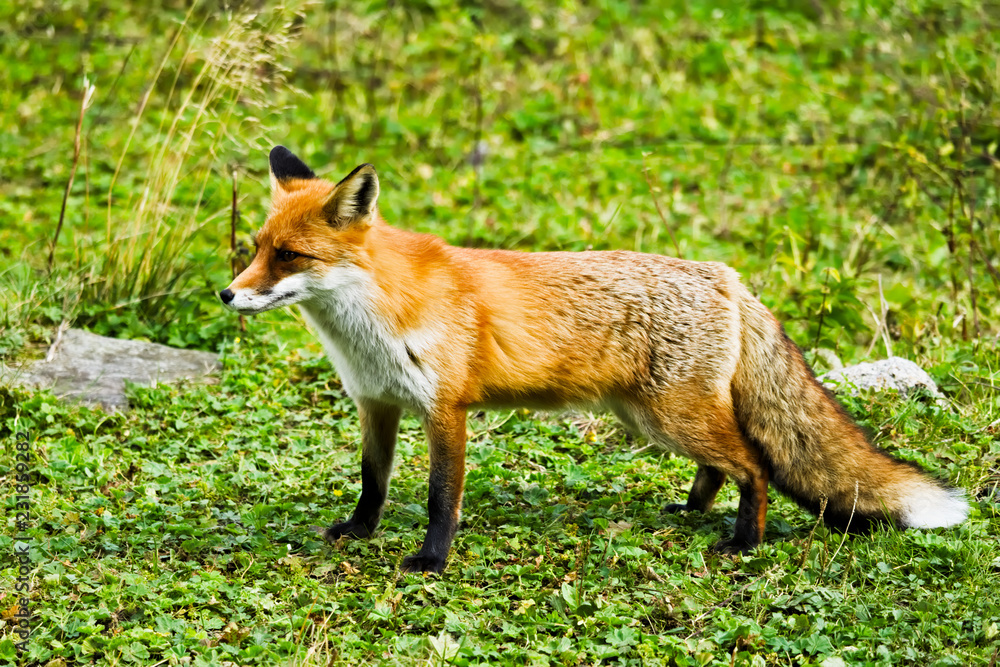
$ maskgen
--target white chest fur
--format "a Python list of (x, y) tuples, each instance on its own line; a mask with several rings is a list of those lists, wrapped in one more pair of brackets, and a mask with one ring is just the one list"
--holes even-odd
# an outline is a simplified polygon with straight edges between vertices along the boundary
[(374, 307), (371, 288), (364, 280), (345, 280), (324, 294), (299, 304), (304, 317), (320, 338), (331, 361), (337, 370), (345, 389), (352, 398), (369, 398), (400, 405), (422, 413), (428, 411), (436, 393), (436, 379), (432, 370), (413, 358), (420, 353), (422, 335), (413, 335), (413, 341), (392, 331)]

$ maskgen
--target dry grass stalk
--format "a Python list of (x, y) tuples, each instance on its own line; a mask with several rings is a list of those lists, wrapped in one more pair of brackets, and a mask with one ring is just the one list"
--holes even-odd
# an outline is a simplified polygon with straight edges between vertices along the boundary
[(68, 203), (68, 198), (70, 194), (78, 166), (81, 149), (81, 137), (84, 117), (87, 109), (91, 106), (96, 89), (85, 76), (83, 84), (83, 93), (80, 110), (75, 132), (73, 157), (70, 175), (64, 194), (58, 223), (52, 240), (47, 263), (48, 272), (52, 269), (55, 249), (64, 223), (66, 210)]
[[(88, 300), (125, 306), (138, 303), (143, 310), (155, 310), (163, 300), (185, 292), (185, 280), (194, 263), (183, 255), (192, 237), (205, 225), (226, 215), (229, 205), (205, 215), (201, 210), (211, 183), (218, 177), (218, 163), (229, 155), (257, 148), (262, 132), (259, 117), (248, 110), (263, 110), (262, 117), (272, 110), (270, 90), (284, 81), (283, 54), (290, 48), (298, 8), (279, 7), (264, 15), (244, 11), (225, 18), (224, 30), (206, 24), (217, 17), (211, 12), (202, 24), (192, 27), (193, 7), (178, 26), (132, 120), (132, 128), (116, 167), (107, 196), (107, 218), (104, 254), (90, 274)], [(153, 138), (143, 140), (142, 145), (155, 147), (146, 161), (146, 172), (140, 184), (123, 199), (115, 187), (140, 128), (150, 132), (151, 124), (142, 120), (151, 108), (162, 112)], [(164, 98), (152, 99), (169, 64), (175, 65), (174, 77)]]

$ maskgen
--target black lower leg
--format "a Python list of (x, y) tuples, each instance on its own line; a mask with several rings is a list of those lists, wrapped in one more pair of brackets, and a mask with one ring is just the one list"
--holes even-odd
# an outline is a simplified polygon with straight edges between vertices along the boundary
[(417, 554), (404, 559), (403, 568), (408, 571), (426, 571), (439, 572), (443, 570), (446, 558), (457, 530), (459, 511), (457, 504), (461, 498), (456, 498), (454, 492), (448, 489), (448, 482), (443, 475), (431, 474), (427, 509), (429, 517), (428, 528), (423, 545)]
[(369, 526), (373, 531), (379, 522), (388, 491), (381, 486), (372, 464), (363, 458), (361, 468), (362, 492), (352, 518), (353, 521)]
[(767, 477), (764, 476), (739, 485), (740, 497), (734, 531), (732, 538), (719, 541), (715, 546), (714, 550), (723, 553), (746, 553), (760, 544), (763, 538), (767, 505)]
[(326, 532), (326, 538), (335, 539), (343, 535), (362, 538), (370, 536), (376, 529), (380, 521), (382, 510), (387, 494), (387, 489), (382, 489), (372, 464), (363, 457), (361, 468), (362, 491), (357, 505), (352, 516), (348, 521), (330, 526)]
[(443, 410), (429, 417), (425, 423), (430, 445), (430, 468), (428, 501), (427, 505), (429, 518), (427, 531), (423, 545), (418, 553), (403, 560), (402, 569), (409, 572), (441, 572), (444, 568), (446, 559), (457, 529), (464, 483), (466, 414), (463, 407), (450, 410)]
[(348, 521), (330, 526), (325, 532), (327, 539), (334, 540), (343, 535), (362, 538), (370, 536), (378, 526), (389, 488), (398, 424), (401, 412), (398, 407), (379, 404), (368, 401), (362, 401), (357, 404), (362, 428), (362, 450), (361, 473), (362, 491), (353, 515)]
[(717, 468), (706, 465), (699, 465), (694, 481), (685, 504), (678, 503), (667, 505), (666, 510), (670, 512), (687, 511), (693, 511), (706, 512), (710, 510), (718, 493), (726, 479), (726, 474)]

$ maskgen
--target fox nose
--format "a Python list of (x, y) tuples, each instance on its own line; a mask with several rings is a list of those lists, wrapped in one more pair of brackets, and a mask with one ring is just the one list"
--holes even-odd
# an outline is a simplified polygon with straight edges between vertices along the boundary
[(226, 304), (230, 303), (233, 299), (235, 295), (231, 289), (226, 288), (219, 293), (220, 299)]

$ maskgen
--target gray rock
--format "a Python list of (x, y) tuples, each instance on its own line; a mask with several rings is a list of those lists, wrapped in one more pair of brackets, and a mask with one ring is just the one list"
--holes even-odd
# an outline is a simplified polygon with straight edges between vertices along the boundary
[(206, 352), (177, 349), (154, 343), (109, 338), (76, 329), (66, 331), (50, 360), (34, 362), (17, 370), (0, 365), (0, 383), (41, 388), (51, 388), (61, 398), (90, 405), (100, 405), (109, 410), (127, 410), (128, 402), (125, 393), (125, 380), (148, 386), (185, 379), (213, 381), (209, 376), (221, 367), (216, 354)]
[(923, 389), (938, 402), (943, 402), (945, 399), (930, 376), (914, 362), (898, 357), (891, 357), (884, 360), (863, 363), (828, 372), (820, 377), (821, 382), (833, 389), (853, 395), (857, 395), (861, 391), (872, 389), (879, 391), (893, 389), (905, 396)]

